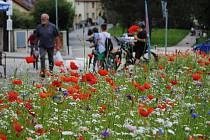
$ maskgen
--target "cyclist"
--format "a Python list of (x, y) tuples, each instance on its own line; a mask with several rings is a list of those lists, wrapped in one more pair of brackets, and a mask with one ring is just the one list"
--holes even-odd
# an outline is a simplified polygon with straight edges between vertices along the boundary
[(134, 49), (135, 51), (135, 57), (136, 61), (135, 59), (135, 64), (139, 64), (141, 56), (144, 56), (142, 55), (146, 52), (147, 48), (147, 34), (145, 28), (145, 26), (143, 25), (141, 26), (139, 26), (139, 27), (136, 34), (134, 36), (135, 40), (137, 40), (135, 43)]

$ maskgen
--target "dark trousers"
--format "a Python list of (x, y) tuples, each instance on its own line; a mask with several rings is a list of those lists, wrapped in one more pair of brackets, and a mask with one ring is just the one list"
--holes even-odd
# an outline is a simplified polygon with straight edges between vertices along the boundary
[(35, 58), (35, 62), (33, 62), (33, 67), (37, 69), (35, 70), (38, 70), (38, 56), (35, 55), (35, 50), (39, 48), (36, 47), (36, 45), (32, 45), (30, 46), (31, 50), (30, 55), (34, 57)]
[(39, 53), (40, 53), (41, 68), (41, 71), (45, 71), (45, 58), (46, 52), (48, 54), (49, 68), (50, 71), (53, 71), (54, 61), (53, 57), (54, 53), (54, 48), (46, 48), (40, 47)]

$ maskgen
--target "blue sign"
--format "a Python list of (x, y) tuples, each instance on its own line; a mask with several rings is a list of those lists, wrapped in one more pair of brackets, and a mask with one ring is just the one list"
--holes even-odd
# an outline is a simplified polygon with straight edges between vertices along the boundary
[(7, 11), (9, 9), (10, 5), (11, 4), (5, 3), (7, 2), (0, 1), (0, 11)]
[(161, 0), (162, 8), (162, 13), (164, 18), (168, 17), (167, 16), (168, 9), (167, 8), (167, 0)]

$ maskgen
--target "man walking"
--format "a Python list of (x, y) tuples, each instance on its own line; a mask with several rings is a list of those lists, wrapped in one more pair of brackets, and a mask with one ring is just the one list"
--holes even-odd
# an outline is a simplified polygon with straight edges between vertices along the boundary
[(39, 48), (40, 57), (41, 65), (41, 69), (40, 76), (44, 78), (45, 76), (45, 58), (46, 52), (48, 55), (49, 65), (49, 69), (51, 73), (53, 70), (54, 62), (53, 57), (54, 53), (54, 49), (58, 50), (60, 49), (59, 42), (59, 35), (58, 31), (56, 27), (53, 23), (49, 22), (49, 15), (45, 13), (41, 15), (41, 24), (37, 26), (36, 31), (36, 35), (38, 39), (39, 43), (38, 42)]

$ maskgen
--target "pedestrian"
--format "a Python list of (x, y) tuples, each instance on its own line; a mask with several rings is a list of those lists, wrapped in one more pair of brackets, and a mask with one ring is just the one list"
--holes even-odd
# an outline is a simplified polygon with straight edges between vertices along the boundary
[(139, 64), (141, 56), (144, 56), (142, 55), (146, 52), (147, 48), (147, 34), (144, 27), (146, 26), (141, 25), (143, 26), (139, 27), (136, 35), (134, 35), (134, 39), (138, 41), (135, 42), (134, 51), (135, 49), (135, 64)]
[[(99, 36), (99, 31), (97, 27), (92, 28), (94, 29), (89, 29), (88, 34), (88, 38), (87, 42), (88, 41), (91, 43), (90, 48), (93, 48), (92, 53), (93, 57), (94, 55), (93, 64), (93, 71), (95, 71), (96, 61), (97, 63), (98, 57), (98, 50), (97, 52), (98, 48), (98, 43), (100, 39)], [(90, 64), (92, 60), (92, 58), (90, 58), (89, 63), (89, 67), (90, 69)]]
[(31, 49), (30, 52), (30, 56), (32, 56), (36, 59), (35, 60), (33, 63), (34, 69), (35, 67), (37, 71), (38, 69), (38, 56), (37, 52), (38, 50), (37, 43), (36, 30), (34, 30), (32, 34), (29, 36), (28, 40), (29, 48)]
[(41, 15), (41, 24), (37, 26), (36, 31), (36, 35), (38, 39), (39, 43), (38, 42), (40, 58), (41, 63), (41, 67), (40, 76), (44, 78), (45, 76), (45, 69), (46, 71), (45, 64), (45, 58), (46, 52), (48, 55), (49, 67), (49, 71), (51, 72), (53, 71), (54, 63), (53, 54), (54, 56), (54, 49), (59, 50), (60, 48), (59, 44), (60, 45), (58, 29), (56, 27), (53, 23), (49, 22), (49, 15), (45, 13)]
[(100, 61), (101, 65), (103, 68), (105, 67), (104, 64), (105, 59), (108, 52), (109, 51), (111, 51), (109, 50), (111, 49), (106, 47), (110, 45), (106, 43), (109, 42), (111, 42), (111, 36), (109, 32), (108, 34), (107, 28), (107, 24), (102, 24), (101, 27), (101, 31), (99, 35), (100, 36), (99, 38), (101, 39), (99, 39), (97, 51), (98, 51), (98, 60)]

